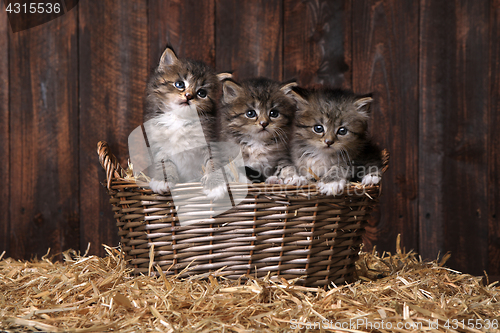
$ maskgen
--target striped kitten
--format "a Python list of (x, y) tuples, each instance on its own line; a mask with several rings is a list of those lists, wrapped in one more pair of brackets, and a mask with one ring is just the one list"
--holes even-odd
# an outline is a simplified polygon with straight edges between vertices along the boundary
[(279, 83), (264, 77), (242, 81), (240, 85), (230, 80), (224, 81), (221, 115), (221, 137), (222, 141), (232, 142), (240, 146), (245, 164), (248, 178), (253, 181), (258, 182), (266, 181), (270, 183), (295, 183), (306, 180), (297, 175), (291, 161), (289, 153), (289, 144), (295, 110), (295, 104), (288, 94), (297, 83)]
[(212, 200), (224, 196), (227, 189), (222, 179), (217, 178), (216, 173), (204, 174), (204, 170), (213, 170), (214, 166), (209, 151), (207, 143), (215, 141), (215, 118), (216, 104), (220, 90), (220, 80), (230, 77), (231, 74), (222, 73), (216, 75), (213, 69), (203, 63), (186, 59), (178, 59), (171, 47), (166, 49), (162, 55), (158, 66), (150, 78), (146, 90), (146, 103), (144, 119), (144, 126), (154, 162), (154, 169), (150, 187), (154, 192), (162, 194), (169, 191), (169, 187), (179, 182), (203, 181), (204, 191)]
[(292, 94), (297, 101), (298, 109), (296, 116), (295, 131), (292, 143), (292, 158), (300, 174), (311, 180), (318, 177), (319, 181), (317, 185), (320, 192), (327, 195), (334, 195), (342, 193), (347, 181), (356, 180), (360, 181), (365, 185), (377, 184), (380, 180), (382, 163), (380, 150), (370, 141), (367, 130), (367, 124), (369, 117), (369, 107), (373, 100), (370, 96), (358, 96), (351, 92), (335, 89), (324, 88), (313, 90), (294, 88)]

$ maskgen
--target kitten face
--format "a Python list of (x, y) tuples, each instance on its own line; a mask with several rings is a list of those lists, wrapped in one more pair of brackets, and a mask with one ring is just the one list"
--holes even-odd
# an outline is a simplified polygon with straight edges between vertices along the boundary
[(369, 108), (372, 98), (357, 96), (351, 93), (339, 90), (322, 89), (307, 92), (303, 95), (293, 92), (298, 104), (298, 111), (296, 116), (295, 145), (303, 154), (316, 156), (333, 157), (345, 159), (353, 159), (366, 141), (366, 135)]
[[(161, 57), (159, 65), (156, 69), (148, 82), (146, 102), (148, 106), (147, 108), (146, 121), (165, 112), (170, 112), (182, 114), (186, 107), (195, 106), (200, 115), (212, 115), (215, 110), (215, 105), (220, 85), (219, 78), (211, 68), (203, 63), (187, 59), (178, 59), (170, 48), (167, 48)], [(222, 78), (230, 74), (219, 74)]]
[(223, 93), (221, 115), (221, 137), (225, 140), (231, 141), (239, 145), (245, 162), (245, 166), (250, 168), (257, 173), (247, 171), (247, 176), (254, 181), (263, 181), (274, 174), (277, 167), (291, 164), (288, 147), (291, 136), (292, 124), (295, 111), (294, 101), (288, 94), (297, 83), (282, 84), (265, 78), (259, 78), (243, 81), (240, 85), (232, 81), (225, 81), (223, 85)]
[(231, 81), (226, 81), (223, 86), (223, 105), (224, 103), (223, 116), (224, 130), (227, 131), (241, 142), (259, 141), (266, 144), (272, 140), (286, 142), (288, 134), (293, 118), (295, 110), (292, 100), (286, 94), (296, 83), (280, 84), (268, 79), (260, 78), (244, 81), (239, 85)]

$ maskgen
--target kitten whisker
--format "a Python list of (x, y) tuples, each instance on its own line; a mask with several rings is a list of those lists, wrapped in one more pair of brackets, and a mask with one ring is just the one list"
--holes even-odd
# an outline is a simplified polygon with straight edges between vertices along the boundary
[(300, 159), (302, 160), (303, 159), (309, 156), (313, 156), (314, 155), (314, 151), (305, 150), (299, 158)]
[(284, 146), (288, 148), (288, 142), (286, 142), (286, 138), (287, 138), (286, 134), (283, 129), (277, 127), (275, 131), (279, 138), (282, 142), (284, 145)]
[(341, 147), (340, 149), (340, 153), (342, 157), (343, 162), (347, 165), (349, 165), (349, 163), (345, 154), (345, 150)]
[(275, 134), (277, 133), (274, 131), (271, 132), (271, 133), (276, 144), (277, 143), (278, 143), (279, 140)]
[(343, 148), (347, 156), (349, 163), (348, 163), (351, 167), (352, 165), (352, 159), (350, 157), (349, 153), (347, 149)]

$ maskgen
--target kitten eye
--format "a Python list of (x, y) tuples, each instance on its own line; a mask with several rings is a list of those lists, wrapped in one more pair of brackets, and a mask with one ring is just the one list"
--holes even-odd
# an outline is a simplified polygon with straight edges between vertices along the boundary
[(319, 133), (323, 133), (324, 131), (324, 127), (321, 125), (315, 125), (313, 128), (314, 132)]
[(340, 127), (337, 132), (337, 134), (342, 136), (347, 134), (348, 130), (344, 127)]
[(269, 116), (272, 118), (277, 118), (279, 115), (279, 111), (274, 109), (270, 111)]
[(202, 89), (201, 89), (199, 90), (198, 90), (197, 94), (200, 98), (204, 98), (207, 97), (207, 93), (206, 90)]
[(248, 110), (245, 115), (247, 116), (245, 117), (252, 118), (256, 117), (256, 115), (257, 115), (255, 110)]
[(174, 83), (174, 86), (179, 89), (184, 89), (185, 87), (185, 85), (183, 81), (178, 81)]

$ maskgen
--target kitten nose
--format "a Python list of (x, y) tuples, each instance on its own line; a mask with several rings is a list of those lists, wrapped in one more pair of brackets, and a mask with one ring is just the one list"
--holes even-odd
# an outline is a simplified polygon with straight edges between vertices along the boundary
[(267, 127), (269, 123), (267, 121), (263, 120), (264, 121), (260, 121), (260, 125), (264, 128), (266, 128)]
[(193, 95), (191, 93), (187, 92), (186, 91), (185, 96), (187, 100), (191, 100), (193, 97)]
[(324, 140), (325, 144), (329, 146), (333, 144), (333, 140), (329, 139), (326, 139)]

